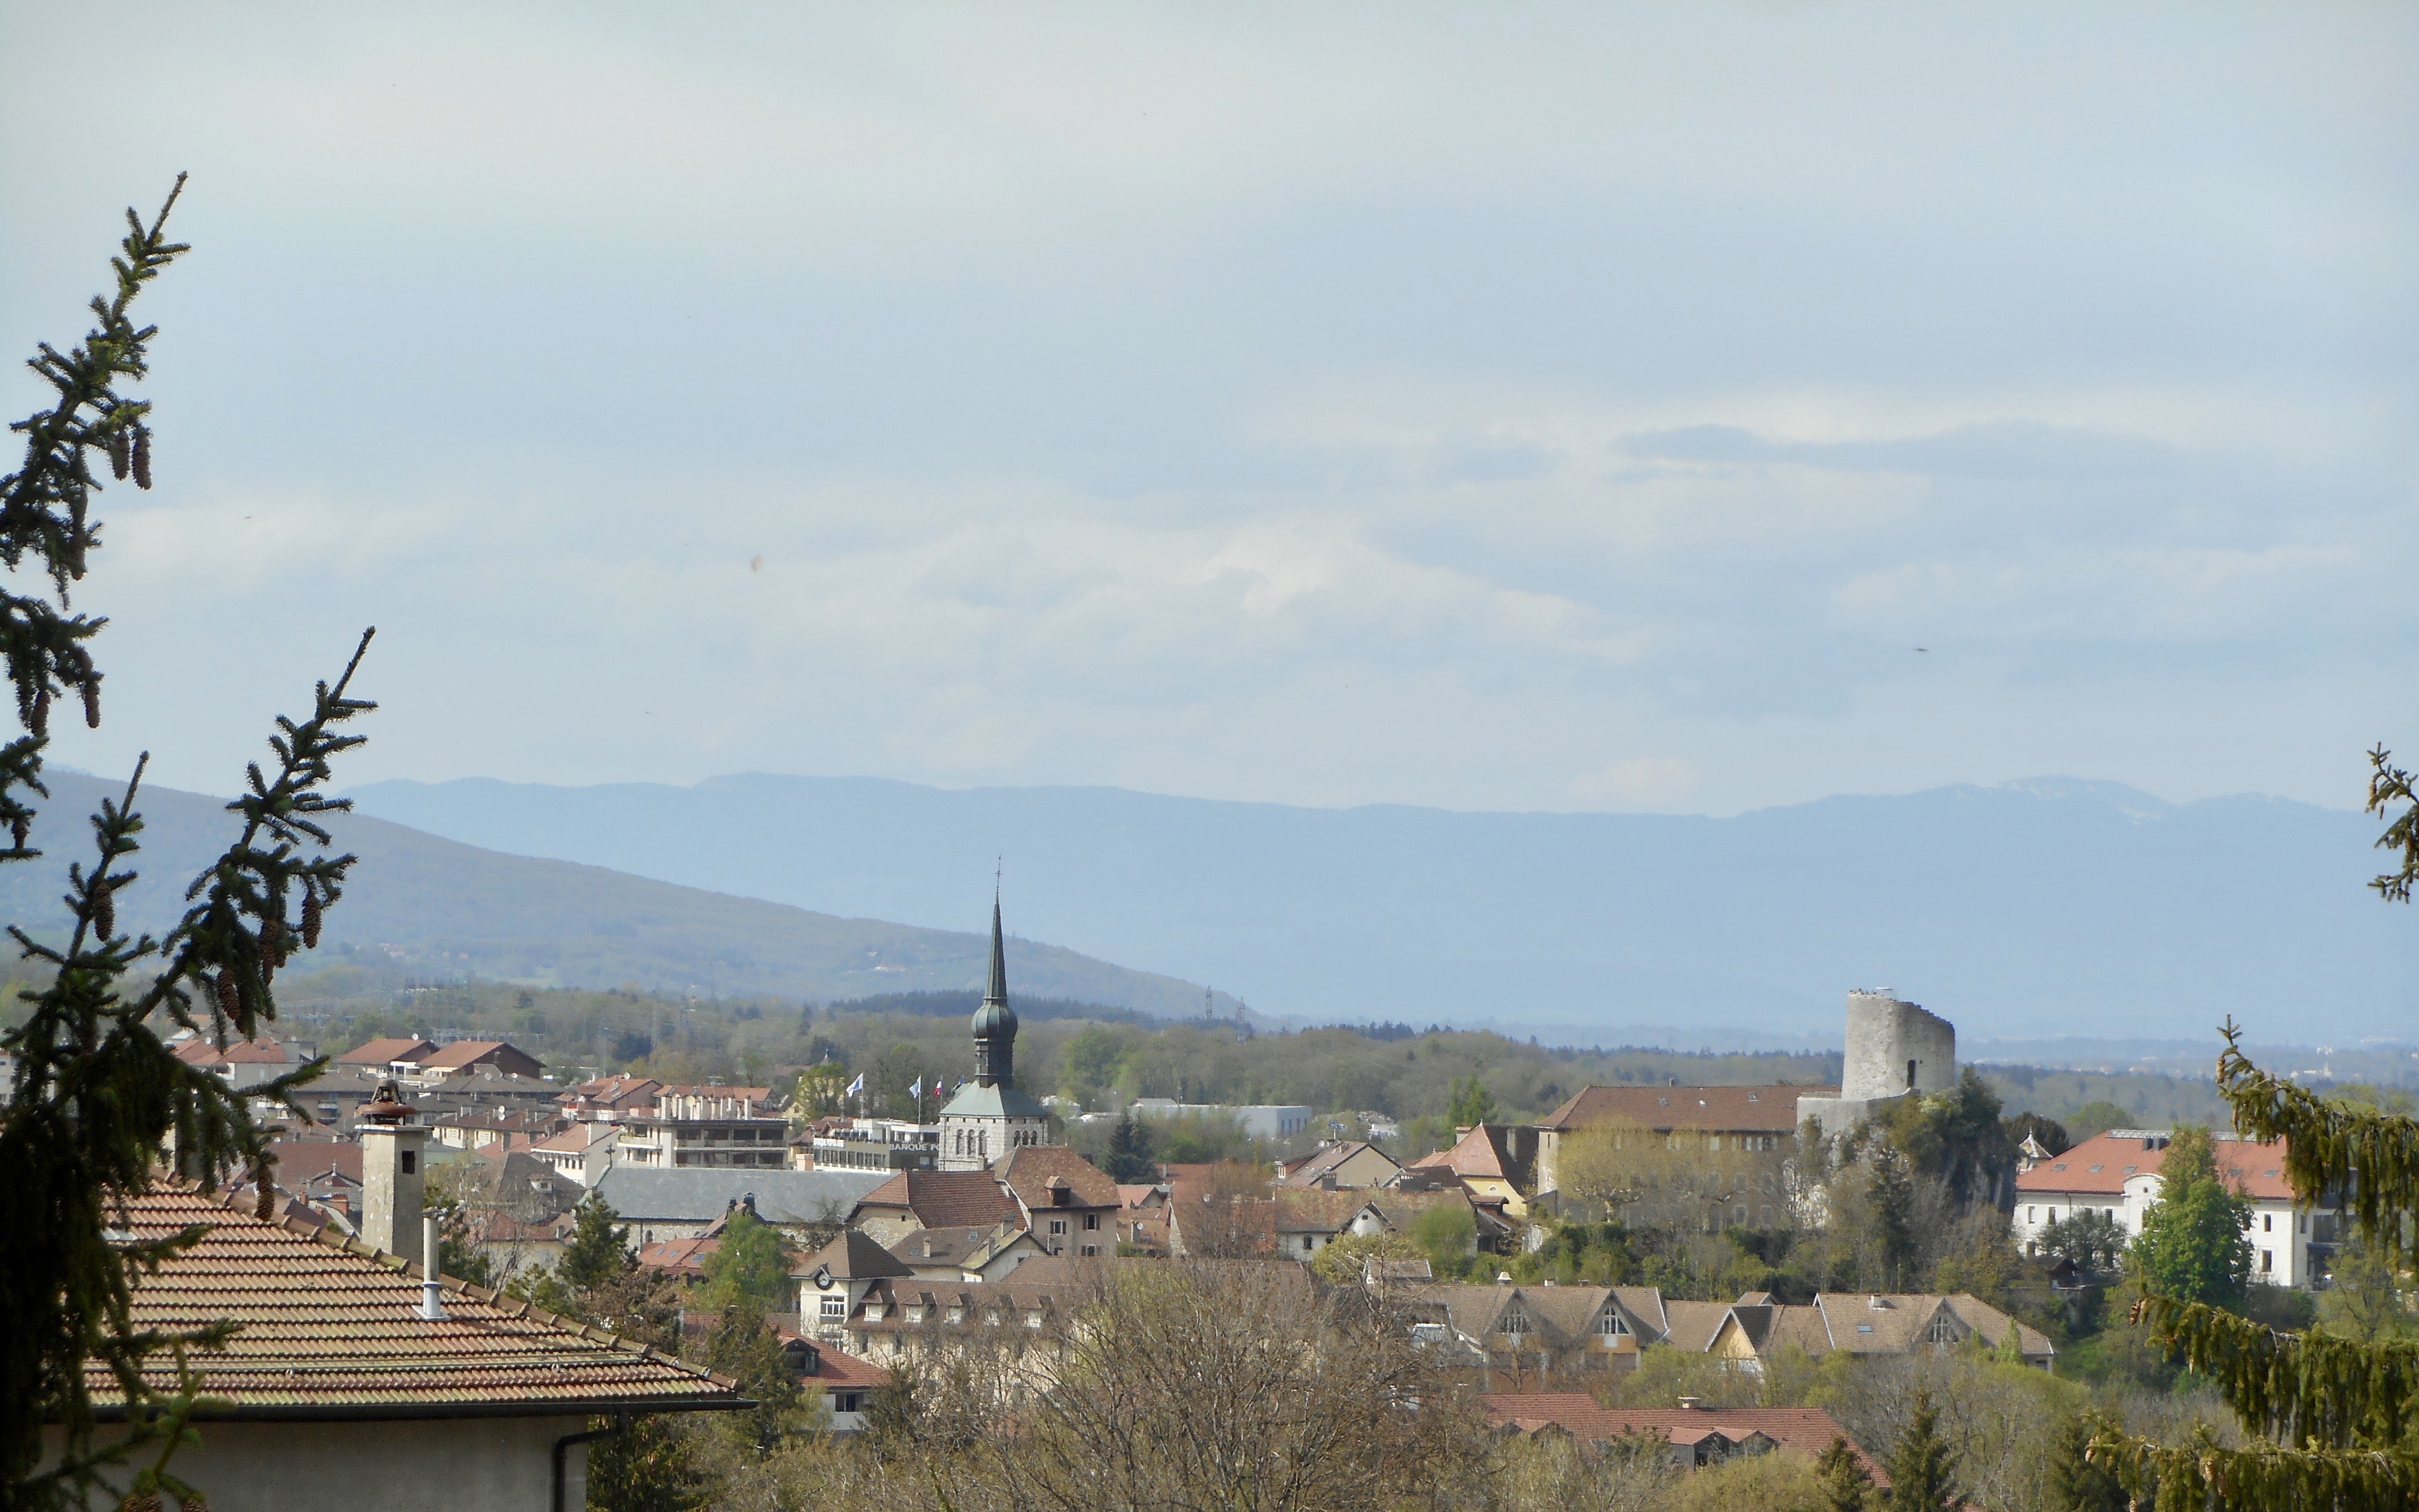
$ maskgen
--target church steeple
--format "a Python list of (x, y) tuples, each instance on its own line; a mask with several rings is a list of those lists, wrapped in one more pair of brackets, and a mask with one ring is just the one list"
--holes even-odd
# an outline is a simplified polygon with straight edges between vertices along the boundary
[(1007, 999), (1004, 944), (999, 899), (995, 896), (992, 935), (989, 980), (984, 1000), (974, 1016), (972, 1025), (978, 1086), (985, 1088), (1013, 1085), (1013, 1044), (1019, 1023)]

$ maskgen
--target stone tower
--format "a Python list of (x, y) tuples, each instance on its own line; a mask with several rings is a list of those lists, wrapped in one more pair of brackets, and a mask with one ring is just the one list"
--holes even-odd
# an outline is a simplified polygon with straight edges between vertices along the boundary
[(414, 1262), (424, 1261), (424, 1149), (429, 1131), (401, 1100), (394, 1083), (386, 1081), (362, 1108), (359, 1136), (362, 1150), (362, 1216), (359, 1237), (378, 1249)]
[(1828, 1137), (1849, 1133), (1878, 1106), (1903, 1097), (1948, 1092), (1957, 1085), (1954, 1025), (1887, 991), (1854, 990), (1847, 995), (1845, 1048), (1841, 1092), (1837, 1098), (1801, 1098), (1799, 1119), (1815, 1120)]

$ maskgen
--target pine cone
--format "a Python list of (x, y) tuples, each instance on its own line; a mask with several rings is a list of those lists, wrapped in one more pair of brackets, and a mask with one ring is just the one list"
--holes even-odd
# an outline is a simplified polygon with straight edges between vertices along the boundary
[(115, 479), (122, 481), (128, 477), (130, 469), (130, 442), (126, 427), (121, 425), (111, 433), (108, 443), (113, 475)]
[(306, 892), (302, 907), (301, 934), (306, 949), (316, 949), (320, 935), (323, 907), (319, 895), (315, 892)]
[(25, 848), (29, 834), (29, 820), (20, 815), (9, 823), (15, 848), (22, 851)]
[(262, 950), (267, 960), (273, 961), (277, 959), (278, 948), (284, 929), (282, 917), (272, 914), (264, 918), (260, 931), (260, 939)]
[(93, 918), (100, 939), (104, 942), (115, 937), (114, 888), (104, 881), (93, 893), (92, 903)]
[(151, 486), (151, 475), (148, 427), (139, 425), (135, 427), (131, 460), (132, 475), (138, 488), (148, 491)]
[(45, 687), (37, 695), (31, 709), (30, 724), (32, 732), (38, 738), (46, 736), (51, 693)]
[(240, 1006), (240, 996), (232, 967), (222, 968), (216, 980), (215, 990), (220, 1010), (226, 1017), (238, 1016)]
[(97, 729), (100, 722), (99, 679), (97, 675), (80, 687), (87, 727)]

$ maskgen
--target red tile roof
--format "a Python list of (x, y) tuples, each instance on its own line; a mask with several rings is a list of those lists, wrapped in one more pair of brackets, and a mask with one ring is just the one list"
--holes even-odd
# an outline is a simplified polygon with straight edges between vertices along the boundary
[(906, 1171), (890, 1179), (860, 1199), (859, 1208), (904, 1208), (925, 1227), (990, 1227), (1003, 1221), (1022, 1220), (1015, 1201), (988, 1171), (953, 1172)]
[[(2147, 1139), (2162, 1135), (2124, 1134), (2111, 1132), (2088, 1138), (2058, 1156), (2017, 1176), (2017, 1191), (2029, 1196), (2056, 1195), (2119, 1196), (2127, 1179), (2160, 1172), (2167, 1149), (2143, 1148)], [(2285, 1173), (2288, 1144), (2282, 1140), (2270, 1143), (2221, 1138), (2213, 1142), (2216, 1161), (2229, 1187), (2241, 1186), (2255, 1199), (2286, 1202), (2297, 1200)]]
[[(196, 1415), (267, 1419), (448, 1417), (722, 1409), (745, 1405), (736, 1383), (654, 1350), (450, 1278), (444, 1282), (442, 1320), (421, 1320), (419, 1268), (308, 1224), (264, 1221), (193, 1189), (164, 1182), (128, 1203), (128, 1224), (137, 1240), (162, 1240), (196, 1225), (208, 1230), (198, 1243), (135, 1280), (131, 1292), (134, 1327), (180, 1332), (226, 1321), (239, 1326), (224, 1349), (193, 1356), (204, 1393), (225, 1401)], [(123, 1402), (105, 1365), (87, 1366), (87, 1384), (103, 1411)], [(164, 1353), (155, 1356), (146, 1379), (164, 1391), (174, 1386), (174, 1365)]]
[(398, 1060), (417, 1061), (438, 1048), (433, 1042), (417, 1037), (385, 1037), (372, 1040), (335, 1057), (335, 1063), (341, 1065), (384, 1066)]
[(1572, 1097), (1539, 1124), (1541, 1129), (1564, 1131), (1610, 1123), (1626, 1123), (1656, 1130), (1683, 1129), (1794, 1134), (1798, 1126), (1797, 1104), (1801, 1097), (1829, 1098), (1838, 1096), (1838, 1088), (1782, 1086), (1756, 1087), (1589, 1087)]
[[(1030, 1210), (1057, 1206), (1113, 1208), (1122, 1205), (1117, 1182), (1071, 1148), (1050, 1146), (1016, 1148), (994, 1165), (994, 1174)], [(1066, 1204), (1053, 1203), (1050, 1181), (1062, 1180), (1071, 1194)]]
[[(1826, 1411), (1817, 1408), (1647, 1409), (1601, 1407), (1590, 1394), (1575, 1393), (1494, 1393), (1479, 1397), (1492, 1424), (1516, 1426), (1528, 1433), (1548, 1424), (1565, 1429), (1583, 1442), (1608, 1442), (1640, 1430), (1676, 1443), (1694, 1443), (1709, 1428), (1735, 1441), (1759, 1431), (1782, 1446), (1818, 1455), (1847, 1434)], [(1887, 1489), (1886, 1472), (1849, 1438), (1850, 1446), (1873, 1476), (1876, 1487)]]

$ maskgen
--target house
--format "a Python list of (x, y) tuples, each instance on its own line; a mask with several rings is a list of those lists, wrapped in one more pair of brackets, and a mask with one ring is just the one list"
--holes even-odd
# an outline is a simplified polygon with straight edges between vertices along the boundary
[(1398, 1178), (1403, 1166), (1370, 1143), (1364, 1141), (1346, 1141), (1324, 1145), (1311, 1155), (1277, 1164), (1278, 1184), (1289, 1187), (1336, 1189), (1359, 1189), (1390, 1185)]
[(1362, 1218), (1368, 1193), (1353, 1190), (1280, 1187), (1273, 1190), (1266, 1200), (1271, 1204), (1275, 1257), (1306, 1262), (1333, 1241), (1354, 1231), (1355, 1220)]
[(1456, 1144), (1412, 1163), (1413, 1170), (1450, 1173), (1480, 1202), (1497, 1211), (1509, 1224), (1526, 1220), (1528, 1196), (1535, 1184), (1538, 1132), (1535, 1128), (1482, 1123), (1459, 1130)]
[(1637, 1367), (1641, 1349), (1664, 1340), (1664, 1303), (1656, 1288), (1629, 1287), (1476, 1285), (1446, 1283), (1412, 1288), (1407, 1294), (1413, 1316), (1447, 1327), (1471, 1352), (1471, 1361), (1486, 1372), (1486, 1384), (1625, 1372)]
[(769, 1087), (663, 1087), (656, 1093), (653, 1111), (630, 1114), (617, 1121), (621, 1132), (614, 1163), (633, 1168), (660, 1170), (683, 1167), (787, 1169), (789, 1125), (773, 1103)]
[(1760, 1373), (1770, 1355), (1794, 1347), (1815, 1358), (1838, 1350), (1860, 1357), (1947, 1351), (1976, 1338), (1991, 1348), (2003, 1348), (2011, 1330), (2023, 1363), (2047, 1371), (2053, 1368), (2057, 1350), (2046, 1336), (1969, 1294), (1819, 1294), (1810, 1305), (1772, 1304), (1767, 1293), (1750, 1291), (1725, 1310), (1703, 1348), (1739, 1368)]
[(871, 1186), (846, 1217), (850, 1227), (863, 1229), (878, 1244), (886, 1248), (913, 1232), (924, 1229), (977, 1227), (989, 1228), (1005, 1222), (1022, 1222), (1022, 1211), (1016, 1199), (987, 1168), (969, 1171), (903, 1171), (885, 1179), (878, 1173), (849, 1173)]
[(994, 1165), (993, 1175), (1017, 1204), (1023, 1226), (1031, 1229), (1047, 1254), (1077, 1257), (1115, 1255), (1116, 1219), (1123, 1205), (1117, 1183), (1085, 1158), (1061, 1145), (1015, 1149)]
[(861, 1230), (849, 1228), (804, 1261), (792, 1276), (799, 1282), (798, 1311), (802, 1330), (811, 1329), (819, 1341), (835, 1346), (841, 1338), (849, 1316), (877, 1282), (913, 1277), (913, 1270)]
[(560, 1092), (556, 1100), (567, 1117), (583, 1121), (615, 1121), (652, 1111), (662, 1084), (653, 1079), (624, 1073), (591, 1078), (567, 1091)]
[(719, 1236), (698, 1236), (658, 1241), (641, 1246), (637, 1253), (637, 1262), (647, 1270), (694, 1284), (704, 1279), (705, 1262), (719, 1250), (721, 1242)]
[(490, 1109), (482, 1108), (465, 1111), (434, 1119), (430, 1125), (436, 1142), (455, 1149), (474, 1149), (514, 1135), (520, 1135), (520, 1146), (527, 1147), (550, 1136), (560, 1126), (559, 1120), (550, 1111)]
[(1595, 1449), (1638, 1435), (1649, 1435), (1672, 1445), (1674, 1460), (1685, 1468), (1699, 1468), (1744, 1454), (1783, 1451), (1816, 1458), (1837, 1442), (1845, 1441), (1880, 1490), (1889, 1487), (1885, 1471), (1825, 1410), (1814, 1408), (1710, 1408), (1698, 1406), (1671, 1409), (1604, 1408), (1590, 1395), (1575, 1391), (1490, 1394), (1479, 1401), (1497, 1431), (1532, 1435), (1552, 1432), (1565, 1433), (1584, 1446)]
[(705, 1234), (736, 1204), (751, 1196), (762, 1218), (796, 1239), (819, 1237), (841, 1223), (880, 1179), (877, 1173), (688, 1167), (667, 1170), (634, 1170), (616, 1163), (592, 1188), (618, 1213), (638, 1243)]
[(389, 1076), (401, 1077), (415, 1070), (422, 1059), (436, 1053), (439, 1048), (434, 1041), (415, 1036), (375, 1038), (333, 1058), (333, 1065), (369, 1068)]
[(921, 1281), (997, 1281), (1027, 1258), (1051, 1254), (1030, 1229), (1010, 1220), (989, 1228), (931, 1228), (913, 1231), (889, 1247), (889, 1251)]
[(1728, 1167), (1745, 1155), (1748, 1181), (1735, 1188), (1726, 1174), (1719, 1202), (1710, 1205), (1687, 1182), (1663, 1183), (1646, 1207), (1670, 1210), (1651, 1215), (1657, 1221), (1710, 1222), (1766, 1228), (1788, 1221), (1790, 1200), (1785, 1167), (1796, 1149), (1800, 1099), (1835, 1098), (1837, 1088), (1826, 1087), (1703, 1087), (1642, 1085), (1586, 1088), (1536, 1125), (1535, 1182), (1538, 1200), (1558, 1211), (1561, 1204), (1561, 1160), (1565, 1142), (1583, 1133), (1599, 1130), (1617, 1141), (1635, 1141), (1642, 1157), (1685, 1170), (1690, 1155), (1703, 1153), (1709, 1167)]
[(187, 1065), (208, 1071), (239, 1090), (246, 1090), (294, 1072), (314, 1057), (311, 1047), (271, 1038), (232, 1041), (221, 1048), (209, 1037), (196, 1034), (184, 1039), (175, 1046), (174, 1055)]
[(530, 1153), (582, 1187), (592, 1187), (611, 1165), (620, 1134), (619, 1125), (606, 1121), (574, 1121), (569, 1128), (530, 1146)]
[(439, 1084), (476, 1068), (487, 1068), (503, 1074), (535, 1079), (543, 1076), (543, 1063), (505, 1041), (463, 1040), (439, 1048), (417, 1058), (407, 1074), (399, 1069), (397, 1073), (424, 1084)]
[(1117, 1243), (1150, 1253), (1166, 1254), (1168, 1247), (1167, 1207), (1172, 1190), (1166, 1183), (1119, 1184), (1120, 1208), (1117, 1220)]
[[(2042, 1234), (2051, 1222), (2072, 1218), (2078, 1209), (2104, 1211), (2127, 1237), (2139, 1234), (2144, 1214), (2161, 1195), (2160, 1172), (2172, 1134), (2165, 1130), (2111, 1130), (2019, 1171), (2013, 1223), (2015, 1239), (2027, 1254), (2038, 1254)], [(2252, 1207), (2253, 1281), (2309, 1289), (2325, 1274), (2340, 1223), (2336, 1213), (2314, 1211), (2319, 1201), (2294, 1191), (2286, 1173), (2287, 1142), (2260, 1143), (2221, 1134), (2212, 1137), (2216, 1162), (2228, 1186), (2248, 1198)]]
[(1294, 1137), (1307, 1130), (1316, 1114), (1308, 1105), (1249, 1104), (1245, 1105), (1181, 1103), (1163, 1097), (1145, 1097), (1132, 1102), (1127, 1112), (1136, 1119), (1169, 1120), (1190, 1119), (1232, 1119), (1247, 1137), (1272, 1142)]
[(782, 1331), (783, 1356), (802, 1388), (811, 1394), (819, 1390), (828, 1410), (828, 1431), (836, 1435), (855, 1434), (868, 1427), (868, 1411), (872, 1396), (889, 1381), (889, 1371), (791, 1331)]
[[(220, 1512), (418, 1512), (440, 1487), (448, 1507), (510, 1509), (584, 1504), (586, 1448), (593, 1421), (630, 1413), (747, 1408), (736, 1382), (598, 1330), (446, 1277), (428, 1287), (421, 1267), (380, 1246), (297, 1221), (263, 1220), (167, 1177), (126, 1205), (125, 1241), (161, 1241), (193, 1227), (206, 1230), (200, 1243), (131, 1278), (133, 1326), (176, 1334), (229, 1323), (238, 1329), (224, 1348), (189, 1355), (205, 1400), (193, 1417), (199, 1440), (177, 1450), (173, 1469)], [(87, 1365), (87, 1386), (104, 1421), (124, 1415), (124, 1398), (105, 1365)], [(162, 1350), (146, 1375), (161, 1391), (175, 1390), (175, 1362)]]

